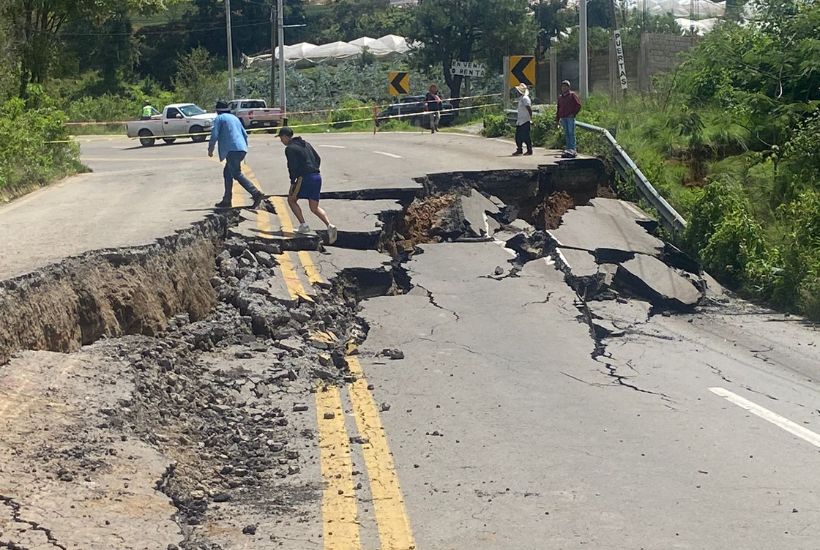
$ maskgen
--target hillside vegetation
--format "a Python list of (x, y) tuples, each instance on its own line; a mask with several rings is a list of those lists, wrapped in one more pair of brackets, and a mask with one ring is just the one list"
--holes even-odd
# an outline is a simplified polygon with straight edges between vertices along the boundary
[[(820, 321), (820, 103), (820, 4), (809, 2), (772, 1), (760, 4), (757, 20), (749, 24), (726, 23), (705, 37), (675, 72), (657, 80), (654, 92), (613, 103), (606, 98), (594, 97), (585, 105), (578, 119), (609, 128), (651, 181), (689, 221), (685, 234), (675, 236), (677, 243), (702, 261), (704, 268), (726, 285), (749, 297)], [(562, 139), (554, 124), (554, 112), (534, 120), (534, 135), (543, 146), (562, 147)], [(579, 130), (579, 149), (605, 155), (607, 149), (598, 137)], [(490, 130), (500, 131), (497, 118), (487, 121)], [(629, 186), (622, 186), (622, 195), (635, 195)]]

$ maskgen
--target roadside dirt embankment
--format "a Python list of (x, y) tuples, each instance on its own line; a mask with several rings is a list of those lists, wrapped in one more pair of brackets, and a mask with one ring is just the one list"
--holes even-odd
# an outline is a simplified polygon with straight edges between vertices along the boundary
[(218, 253), (226, 222), (225, 218), (211, 217), (186, 230), (146, 246), (112, 250), (93, 251), (10, 280), (0, 282), (0, 364), (6, 363), (15, 351), (27, 349), (66, 352), (73, 351), (102, 337), (114, 337), (130, 334), (154, 335), (165, 327), (171, 317), (186, 312), (193, 321), (205, 317), (217, 303), (215, 293), (209, 282), (215, 271), (215, 258)]

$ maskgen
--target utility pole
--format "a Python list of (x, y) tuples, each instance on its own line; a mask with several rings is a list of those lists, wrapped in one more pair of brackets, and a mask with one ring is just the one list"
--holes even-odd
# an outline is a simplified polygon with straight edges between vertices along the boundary
[[(275, 104), (276, 93), (275, 88), (275, 70), (276, 60), (275, 56), (276, 48), (276, 6), (272, 2), (271, 7), (270, 19), (271, 27), (271, 43), (270, 76), (270, 100), (269, 107), (273, 107)], [(283, 54), (280, 50), (280, 56)]]
[(231, 19), (231, 13), (230, 0), (225, 0), (226, 18), (227, 46), (227, 50), (228, 70), (229, 74), (228, 79), (228, 87), (229, 99), (232, 100), (235, 98), (234, 85), (234, 76), (233, 57), (232, 42)]
[(588, 29), (587, 16), (587, 0), (580, 0), (579, 3), (579, 84), (579, 90), (581, 98), (587, 100), (589, 94), (588, 83), (588, 58), (587, 33)]
[(277, 0), (278, 22), (279, 61), (280, 81), (280, 107), (282, 111), (283, 121), (283, 125), (287, 125), (288, 120), (287, 115), (286, 86), (285, 58), (284, 51), (284, 17), (283, 0)]

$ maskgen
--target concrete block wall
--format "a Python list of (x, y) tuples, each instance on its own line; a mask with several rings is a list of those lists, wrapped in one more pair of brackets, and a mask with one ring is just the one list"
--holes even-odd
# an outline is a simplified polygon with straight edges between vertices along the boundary
[[(697, 43), (698, 38), (664, 34), (648, 34), (643, 34), (640, 49), (627, 49), (624, 53), (629, 89), (648, 91), (651, 87), (651, 82), (654, 75), (672, 70), (681, 62), (681, 53), (687, 51)], [(617, 65), (614, 58), (614, 46), (608, 51), (592, 51), (589, 56), (589, 80), (590, 92), (620, 94), (621, 89), (617, 79)], [(567, 79), (573, 83), (573, 89), (577, 89), (579, 74), (577, 58), (558, 59), (557, 83)], [(544, 92), (541, 98), (548, 100), (548, 84), (549, 66), (548, 61), (543, 65), (543, 73), (539, 73), (539, 80), (543, 74)]]
[(640, 51), (641, 62), (639, 76), (641, 90), (649, 90), (652, 85), (652, 77), (658, 74), (672, 70), (682, 61), (681, 54), (697, 45), (698, 37), (682, 36), (663, 34), (644, 33), (641, 38)]

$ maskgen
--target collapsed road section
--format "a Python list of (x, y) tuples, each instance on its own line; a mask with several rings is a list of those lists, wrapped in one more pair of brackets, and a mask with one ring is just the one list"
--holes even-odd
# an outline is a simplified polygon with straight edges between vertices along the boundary
[[(424, 196), (369, 197), (362, 190), (340, 221), (339, 247), (319, 251), (321, 235), (289, 238), (292, 220), (262, 212), (213, 217), (176, 236), (139, 249), (95, 252), (2, 284), (0, 317), (0, 390), (6, 404), (0, 419), (9, 437), (0, 448), (0, 547), (224, 549), (250, 544), (255, 548), (304, 548), (334, 534), (323, 528), (318, 503), (326, 486), (312, 397), (328, 388), (355, 383), (361, 374), (349, 368), (349, 359), (366, 341), (370, 327), (360, 314), (359, 303), (371, 297), (419, 293), (444, 315), (443, 324), (458, 323), (459, 315), (440, 306), (434, 293), (417, 285), (405, 263), (439, 243), (467, 247), (491, 241), (509, 249), (508, 261), (489, 266), (487, 280), (543, 276), (540, 260), (556, 266), (578, 297), (577, 307), (597, 338), (622, 332), (654, 313), (695, 307), (706, 289), (696, 265), (652, 234), (656, 224), (635, 206), (612, 198), (598, 162), (588, 159), (533, 170), (438, 174), (423, 177)], [(363, 522), (380, 522), (367, 481), (355, 485)], [(367, 351), (392, 361), (405, 357), (400, 348)], [(364, 459), (353, 449), (354, 475), (362, 476)], [(408, 332), (433, 333), (434, 327), (407, 327)], [(352, 444), (368, 446), (368, 437), (351, 436)], [(346, 211), (342, 197), (335, 211)], [(319, 421), (335, 418), (327, 411)]]

